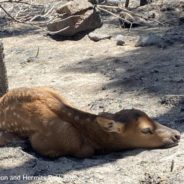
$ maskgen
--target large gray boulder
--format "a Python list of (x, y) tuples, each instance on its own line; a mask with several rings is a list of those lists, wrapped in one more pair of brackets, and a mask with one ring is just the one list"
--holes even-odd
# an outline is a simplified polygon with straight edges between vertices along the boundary
[(52, 22), (47, 25), (48, 30), (51, 35), (71, 36), (73, 36), (77, 34), (77, 33), (90, 31), (95, 29), (101, 27), (102, 23), (101, 19), (99, 14), (91, 3), (86, 0), (81, 1), (75, 0), (73, 0), (58, 8), (56, 11), (59, 17)]

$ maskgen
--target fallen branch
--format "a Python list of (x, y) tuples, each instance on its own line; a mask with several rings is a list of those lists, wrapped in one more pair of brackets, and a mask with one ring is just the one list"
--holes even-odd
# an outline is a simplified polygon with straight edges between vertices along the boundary
[[(117, 6), (113, 6), (103, 5), (99, 5), (97, 6), (103, 8), (118, 9), (124, 11), (126, 14), (132, 18), (132, 16), (136, 16), (140, 18), (147, 20), (146, 21), (149, 19), (143, 16), (133, 12), (124, 8)], [(164, 25), (164, 23), (159, 22), (161, 21), (154, 20), (150, 20), (157, 23), (161, 25)]]
[(131, 18), (133, 18), (132, 14), (131, 16), (132, 12), (127, 10), (127, 9), (122, 8), (118, 6), (114, 6), (102, 5), (98, 5), (98, 7), (106, 8), (113, 9), (117, 9), (122, 10)]
[(132, 22), (129, 21), (123, 18), (118, 15), (117, 16), (114, 12), (113, 14), (112, 12), (98, 6), (95, 7), (100, 10), (110, 14), (128, 23), (131, 25), (132, 25)]
[[(53, 14), (54, 9), (56, 8), (59, 3), (58, 3), (53, 6), (43, 15), (40, 16), (45, 17), (51, 20), (46, 21), (45, 19), (44, 22), (35, 23), (31, 22), (39, 15), (35, 15), (34, 17), (28, 16), (20, 17), (20, 19), (17, 19), (18, 16), (20, 12), (21, 11), (17, 12), (17, 13), (15, 17), (10, 14), (2, 5), (4, 3), (18, 3), (27, 5), (31, 6), (35, 6), (34, 5), (26, 1), (26, 2), (22, 0), (4, 0), (0, 1), (0, 9), (2, 9), (7, 16), (13, 21), (19, 23), (30, 25), (35, 27), (43, 29), (44, 28), (39, 26), (44, 26), (48, 24), (48, 23), (52, 21), (57, 17), (52, 15), (50, 18), (50, 14)], [(116, 14), (109, 10), (115, 9), (120, 10), (133, 20), (134, 17), (138, 17), (143, 19), (147, 21), (149, 20), (148, 18), (133, 12), (122, 7), (116, 6), (105, 5), (101, 4), (98, 4), (93, 7), (99, 10), (107, 13), (130, 25), (129, 31), (131, 30), (133, 23), (132, 21), (128, 20), (125, 18), (121, 17), (121, 15)], [(56, 32), (50, 32), (50, 34), (55, 34), (58, 32), (64, 31), (65, 30), (69, 28), (67, 26), (66, 28), (62, 28), (62, 29)], [(150, 20), (159, 24), (164, 25), (164, 24), (156, 20)], [(64, 20), (67, 19), (66, 17)], [(57, 16), (58, 18), (58, 15)]]
[(0, 1), (0, 5), (2, 3), (17, 3), (22, 4), (31, 5), (33, 5), (27, 2), (25, 2), (21, 0), (16, 1), (10, 0), (6, 0), (4, 1)]
[(20, 23), (24, 23), (16, 19), (9, 13), (7, 11), (0, 3), (0, 8), (4, 11), (6, 15), (12, 19), (14, 21)]
[(68, 26), (66, 27), (61, 29), (57, 31), (49, 31), (48, 34), (53, 35), (60, 33), (70, 28), (70, 26)]
[(12, 21), (13, 19), (13, 21), (18, 23), (30, 25), (38, 28), (44, 30), (44, 29), (36, 24), (31, 23), (24, 21), (19, 20), (13, 17), (0, 3), (0, 9), (2, 9), (7, 16), (11, 18)]

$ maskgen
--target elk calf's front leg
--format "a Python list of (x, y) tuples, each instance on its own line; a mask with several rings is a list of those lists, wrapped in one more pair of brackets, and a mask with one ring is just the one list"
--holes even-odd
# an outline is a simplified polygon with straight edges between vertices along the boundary
[(79, 158), (82, 158), (89, 157), (93, 155), (94, 155), (94, 149), (89, 145), (83, 145), (78, 152), (73, 155)]
[(33, 148), (36, 152), (44, 156), (53, 157), (63, 156), (62, 155), (62, 153), (57, 151), (53, 146), (54, 146), (54, 142), (52, 142), (52, 137), (48, 137), (43, 135), (39, 133), (37, 133), (33, 134), (30, 138), (30, 141)]

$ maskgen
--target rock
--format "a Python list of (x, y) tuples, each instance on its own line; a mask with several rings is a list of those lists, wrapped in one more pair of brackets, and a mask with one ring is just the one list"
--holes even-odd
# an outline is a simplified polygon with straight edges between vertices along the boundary
[(86, 0), (80, 1), (80, 2), (77, 0), (73, 0), (58, 8), (57, 10), (58, 18), (56, 19), (52, 22), (47, 25), (48, 30), (50, 35), (72, 36), (73, 36), (79, 33), (84, 32), (90, 31), (95, 29), (101, 27), (102, 23), (99, 13), (94, 9), (92, 4)]
[(102, 88), (102, 90), (106, 90), (107, 89), (104, 85)]
[(85, 0), (81, 1), (83, 2), (78, 2), (78, 0), (74, 0), (72, 1), (71, 1), (57, 8), (56, 12), (59, 14), (63, 14), (64, 13), (68, 15), (75, 15), (79, 14), (83, 11), (85, 11), (89, 9), (93, 9), (93, 6), (89, 1)]
[(112, 37), (110, 35), (104, 34), (100, 34), (92, 32), (93, 33), (88, 34), (88, 36), (90, 39), (91, 40), (96, 42), (102, 40), (106, 39), (110, 39)]
[(163, 41), (161, 37), (155, 34), (152, 33), (147, 36), (141, 36), (135, 45), (137, 47), (154, 46), (152, 45), (155, 45), (161, 47), (163, 43)]
[(116, 45), (123, 46), (125, 44), (124, 37), (123, 35), (117, 35), (115, 39), (116, 41)]

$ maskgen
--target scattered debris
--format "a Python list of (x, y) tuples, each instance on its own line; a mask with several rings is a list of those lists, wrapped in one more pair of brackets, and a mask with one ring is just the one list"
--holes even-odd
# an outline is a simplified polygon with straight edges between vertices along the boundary
[(140, 180), (140, 184), (168, 184), (168, 182), (166, 178), (159, 176), (154, 175), (147, 173), (145, 173), (145, 179), (141, 181)]
[(184, 95), (168, 95), (161, 97), (160, 103), (163, 105), (171, 106), (175, 106), (180, 104), (180, 105), (184, 104)]

